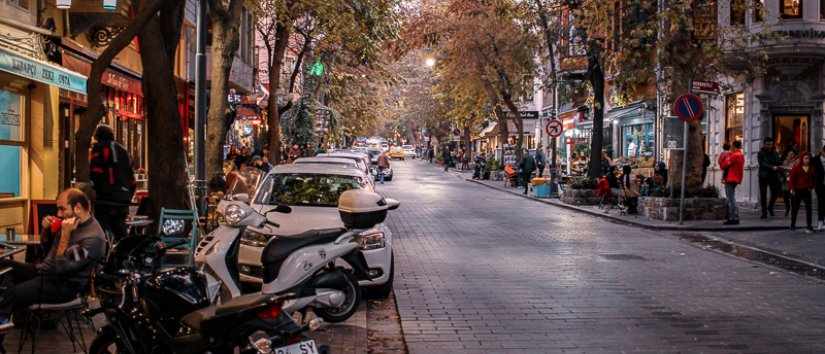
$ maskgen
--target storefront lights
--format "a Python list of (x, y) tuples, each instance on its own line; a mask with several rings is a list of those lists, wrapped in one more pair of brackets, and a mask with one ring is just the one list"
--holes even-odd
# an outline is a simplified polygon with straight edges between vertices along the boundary
[(58, 9), (62, 9), (65, 10), (71, 8), (72, 2), (71, 0), (56, 0), (56, 6)]
[(103, 0), (103, 8), (108, 11), (112, 11), (116, 10), (117, 6), (117, 0)]

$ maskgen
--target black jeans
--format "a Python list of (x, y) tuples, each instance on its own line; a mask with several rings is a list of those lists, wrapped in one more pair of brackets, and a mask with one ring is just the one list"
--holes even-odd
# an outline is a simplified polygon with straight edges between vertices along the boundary
[(524, 184), (524, 194), (527, 194), (529, 190), (530, 183), (532, 175), (532, 173), (524, 173), (522, 176), (522, 180)]
[(544, 164), (538, 164), (537, 167), (537, 175), (538, 177), (542, 177), (545, 166)]
[(118, 206), (99, 203), (95, 206), (94, 211), (95, 217), (98, 221), (103, 229), (111, 232), (115, 240), (118, 240), (127, 236), (127, 229), (125, 222), (129, 214), (129, 206)]
[(808, 228), (812, 228), (812, 198), (810, 189), (804, 189), (800, 190), (795, 190), (793, 196), (791, 222), (791, 228), (795, 228), (797, 216), (802, 202), (804, 201), (805, 205), (806, 215), (806, 222)]
[[(762, 215), (766, 215), (769, 211), (773, 211), (776, 201), (782, 192), (779, 178), (775, 175), (764, 177), (759, 177), (760, 202)], [(768, 188), (770, 188), (770, 198), (768, 201)]]
[(3, 281), (3, 288), (0, 297), (0, 314), (8, 316), (16, 311), (25, 309), (35, 303), (62, 303), (72, 300), (78, 295), (81, 285), (74, 284), (61, 277), (38, 274), (33, 264), (21, 263), (6, 259), (0, 259), (0, 270), (8, 267), (12, 269)]

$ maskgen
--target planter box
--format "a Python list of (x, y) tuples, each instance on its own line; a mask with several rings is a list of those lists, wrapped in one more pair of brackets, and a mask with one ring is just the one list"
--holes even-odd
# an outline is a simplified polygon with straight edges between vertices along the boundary
[(574, 205), (599, 205), (600, 198), (596, 196), (595, 190), (589, 189), (571, 189), (567, 188), (569, 189), (565, 189), (561, 197), (561, 201), (564, 203)]
[[(727, 208), (723, 199), (715, 198), (685, 198), (684, 220), (724, 220), (727, 212)], [(678, 221), (680, 200), (677, 198), (655, 197), (641, 197), (639, 204), (640, 212), (649, 219), (667, 221)]]

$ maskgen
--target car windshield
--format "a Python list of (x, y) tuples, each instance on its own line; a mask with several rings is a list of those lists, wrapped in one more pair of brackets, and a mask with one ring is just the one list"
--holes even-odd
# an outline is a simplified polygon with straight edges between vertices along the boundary
[(268, 205), (284, 204), (294, 206), (309, 206), (332, 207), (337, 206), (340, 195), (347, 190), (365, 188), (365, 181), (361, 178), (356, 176), (311, 174), (274, 174), (265, 179), (254, 203)]

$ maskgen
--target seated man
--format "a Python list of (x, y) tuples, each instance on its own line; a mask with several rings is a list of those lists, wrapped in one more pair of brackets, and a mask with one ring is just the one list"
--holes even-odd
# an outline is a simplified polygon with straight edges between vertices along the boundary
[[(60, 303), (70, 301), (83, 291), (95, 266), (104, 256), (106, 243), (103, 229), (93, 215), (88, 197), (80, 189), (70, 188), (60, 194), (57, 201), (58, 217), (62, 219), (51, 248), (43, 261), (35, 264), (25, 264), (6, 259), (0, 260), (0, 269), (12, 268), (3, 281), (3, 285), (0, 289), (0, 333), (13, 327), (10, 318), (12, 313), (36, 303)], [(0, 334), (0, 349), (2, 349), (2, 338)]]

